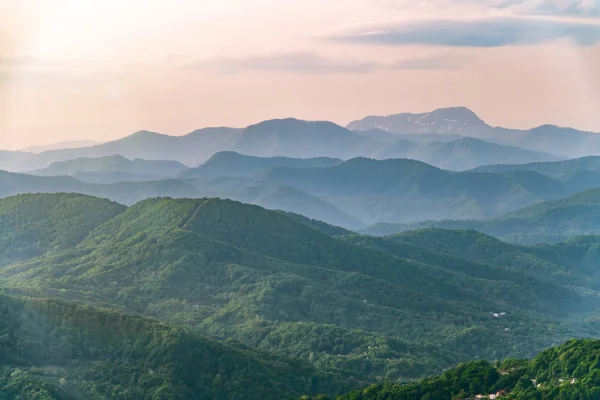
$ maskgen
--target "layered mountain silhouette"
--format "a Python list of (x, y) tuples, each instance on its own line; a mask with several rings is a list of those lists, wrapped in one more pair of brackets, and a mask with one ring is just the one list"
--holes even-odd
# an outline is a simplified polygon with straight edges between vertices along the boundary
[(326, 167), (336, 165), (344, 161), (340, 159), (330, 158), (325, 157), (319, 158), (305, 158), (273, 157), (260, 157), (244, 155), (237, 152), (230, 151), (218, 152), (197, 168), (192, 168), (182, 172), (179, 177), (188, 179), (220, 176), (241, 177), (251, 177), (272, 168), (281, 167), (303, 168), (318, 167)]
[(600, 134), (546, 125), (526, 131), (492, 127), (464, 106), (423, 113), (364, 118), (343, 127), (327, 121), (306, 121), (290, 118), (265, 121), (243, 128), (204, 128), (179, 137), (144, 131), (104, 144), (69, 143), (0, 154), (0, 318), (0, 398), (66, 400), (79, 398), (158, 399), (346, 399), (599, 398), (600, 341), (568, 339), (597, 337), (600, 305), (600, 176)]
[[(242, 129), (221, 127), (201, 129), (182, 136), (171, 136), (148, 131), (140, 131), (119, 140), (83, 148), (46, 151), (40, 154), (26, 153), (7, 153), (0, 157), (0, 168), (17, 172), (44, 169), (54, 162), (82, 158), (97, 158), (120, 155), (129, 159), (162, 160), (174, 160), (191, 167), (196, 167), (208, 160), (213, 154), (223, 151), (232, 151), (254, 156), (269, 157), (310, 158), (322, 157), (348, 159), (357, 157), (386, 158), (414, 158), (444, 168), (455, 170), (469, 169), (488, 164), (524, 163), (538, 161), (555, 161), (560, 159), (564, 152), (540, 151), (531, 146), (529, 150), (522, 149), (519, 140), (528, 136), (499, 128), (489, 128), (468, 109), (459, 109), (458, 120), (446, 121), (452, 112), (445, 110), (437, 110), (420, 119), (426, 128), (397, 133), (382, 130), (374, 126), (351, 123), (351, 127), (364, 126), (363, 130), (353, 131), (327, 121), (304, 121), (292, 118), (264, 121)], [(493, 132), (491, 136), (477, 133), (479, 128)], [(417, 117), (402, 117), (402, 120), (410, 121)], [(480, 139), (466, 138), (472, 136)]]
[(188, 167), (176, 161), (167, 161), (135, 159), (131, 160), (119, 155), (96, 158), (80, 158), (59, 162), (55, 162), (46, 168), (38, 170), (29, 171), (28, 174), (40, 176), (74, 176), (81, 180), (99, 183), (109, 183), (123, 181), (145, 181), (158, 180), (162, 178), (169, 178), (178, 176), (183, 171), (188, 169)]
[[(351, 229), (359, 229), (376, 222), (407, 223), (431, 220), (454, 219), (478, 219), (493, 218), (539, 202), (559, 199), (596, 186), (598, 180), (583, 178), (594, 171), (581, 171), (559, 179), (534, 171), (523, 170), (492, 172), (456, 172), (444, 170), (419, 161), (404, 159), (379, 160), (364, 158), (357, 158), (346, 161), (328, 158), (301, 159), (247, 156), (232, 151), (217, 154), (200, 167), (189, 169), (176, 162), (129, 160), (122, 157), (111, 157), (96, 159), (81, 159), (55, 164), (50, 168), (35, 172), (42, 174), (57, 174), (61, 176), (39, 176), (0, 172), (0, 196), (31, 192), (74, 192), (104, 197), (128, 205), (152, 196), (187, 197), (219, 197), (232, 199), (299, 214)], [(179, 170), (178, 178), (159, 178), (158, 174), (176, 174)], [(110, 171), (111, 168), (129, 168), (129, 171)], [(68, 172), (73, 176), (61, 175)]]
[(46, 151), (66, 149), (72, 149), (93, 146), (99, 143), (89, 140), (82, 140), (80, 141), (67, 141), (59, 142), (47, 145), (31, 146), (20, 150), (20, 151), (31, 153), (40, 153)]
[(600, 172), (600, 157), (596, 156), (592, 156), (556, 162), (534, 162), (523, 164), (488, 165), (476, 168), (471, 171), (476, 172), (498, 172), (521, 171), (533, 171), (563, 181), (570, 180), (577, 177), (582, 174), (590, 174)]
[(403, 113), (386, 116), (371, 116), (351, 122), (346, 128), (356, 131), (380, 130), (389, 133), (406, 135), (425, 134), (429, 135), (433, 134), (456, 135), (486, 139), (496, 143), (502, 143), (556, 155), (562, 157), (569, 158), (600, 154), (600, 134), (549, 125), (543, 125), (529, 130), (501, 128), (488, 125), (472, 111), (464, 107), (450, 107), (419, 114)]
[(542, 202), (490, 220), (456, 220), (426, 221), (413, 224), (400, 224), (380, 223), (366, 228), (361, 232), (376, 235), (387, 235), (405, 231), (427, 228), (456, 229), (467, 229), (479, 231), (511, 243), (530, 244), (565, 241), (570, 238), (585, 235), (600, 235), (600, 189), (596, 188), (559, 200)]

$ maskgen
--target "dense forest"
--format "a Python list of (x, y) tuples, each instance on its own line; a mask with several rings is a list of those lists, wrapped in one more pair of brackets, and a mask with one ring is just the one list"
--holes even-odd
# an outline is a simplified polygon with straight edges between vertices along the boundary
[(309, 363), (255, 351), (233, 342), (220, 343), (188, 330), (163, 324), (154, 320), (52, 300), (20, 299), (0, 296), (0, 354), (3, 386), (0, 391), (4, 398), (43, 399), (94, 398), (121, 399), (204, 399), (227, 398), (254, 399), (281, 398), (284, 394), (323, 391), (332, 392), (332, 388), (353, 387), (360, 383), (352, 378), (318, 374)]
[[(600, 395), (600, 341), (580, 340), (572, 340), (560, 346), (546, 350), (532, 360), (509, 359), (491, 364), (486, 361), (475, 361), (462, 364), (435, 377), (427, 378), (415, 383), (403, 384), (379, 384), (344, 395), (335, 397), (336, 400), (397, 400), (446, 399), (461, 400), (481, 398), (500, 398), (510, 400), (540, 399), (573, 400), (591, 400), (598, 399)], [(328, 397), (321, 395), (311, 398), (315, 400), (328, 400)], [(309, 396), (303, 396), (301, 400), (311, 400)]]
[(29, 194), (0, 200), (0, 282), (6, 331), (2, 333), (2, 376), (9, 398), (25, 393), (52, 398), (224, 398), (297, 398), (303, 395), (338, 395), (376, 383), (369, 391), (397, 391), (419, 378), (438, 375), (460, 363), (478, 360), (472, 368), (485, 368), (507, 358), (528, 359), (571, 338), (592, 338), (597, 331), (600, 278), (595, 269), (600, 238), (586, 237), (559, 244), (529, 247), (512, 245), (473, 231), (422, 230), (386, 237), (365, 236), (295, 214), (273, 211), (229, 200), (154, 198), (126, 207), (107, 200), (75, 194)]

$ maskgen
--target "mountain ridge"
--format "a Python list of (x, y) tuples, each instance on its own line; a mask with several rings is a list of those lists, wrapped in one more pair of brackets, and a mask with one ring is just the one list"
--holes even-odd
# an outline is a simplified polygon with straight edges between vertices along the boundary
[(565, 198), (542, 202), (511, 212), (496, 218), (485, 220), (454, 220), (424, 221), (412, 224), (400, 224), (378, 223), (359, 231), (366, 234), (386, 235), (425, 228), (458, 229), (470, 229), (487, 234), (508, 242), (528, 245), (548, 242), (552, 243), (561, 242), (573, 237), (600, 234), (600, 226), (597, 222), (600, 218), (600, 188), (587, 190)]
[[(326, 157), (346, 159), (362, 156), (376, 156), (383, 153), (387, 157), (397, 158), (410, 155), (405, 152), (409, 149), (392, 142), (396, 139), (410, 140), (411, 135), (394, 138), (389, 136), (360, 134), (328, 121), (306, 121), (293, 118), (262, 121), (244, 128), (232, 128), (222, 127), (198, 129), (185, 135), (174, 136), (148, 131), (139, 131), (123, 138), (89, 147), (46, 151), (39, 154), (12, 154), (13, 161), (8, 159), (8, 153), (0, 167), (18, 172), (45, 168), (52, 163), (80, 157), (94, 158), (118, 155), (131, 159), (137, 158), (151, 160), (173, 159), (191, 167), (196, 167), (220, 151), (233, 151), (256, 156), (282, 156), (299, 158)], [(422, 149), (420, 157), (426, 161), (452, 169), (465, 169), (472, 168), (485, 164), (485, 159), (494, 153), (494, 146), (512, 145), (513, 149), (509, 149), (498, 147), (497, 151), (511, 151), (516, 153), (507, 159), (499, 158), (491, 160), (493, 163), (539, 161), (550, 161), (561, 157), (553, 155), (552, 151), (544, 152), (529, 145), (528, 150), (539, 152), (535, 154), (514, 147), (524, 147), (518, 141), (504, 140), (510, 136), (499, 128), (489, 128), (498, 130), (498, 137), (491, 141), (489, 154), (477, 157), (477, 151), (471, 151), (471, 162), (452, 165), (441, 157), (435, 159), (425, 158), (428, 153), (426, 148)], [(423, 132), (420, 139), (416, 139), (421, 147), (437, 138)], [(440, 133), (440, 129), (430, 128), (431, 133), (443, 142), (447, 133)], [(471, 136), (487, 138), (469, 131), (460, 135), (450, 134), (455, 140), (460, 136)], [(444, 111), (437, 110), (426, 114), (432, 119)], [(450, 121), (453, 127), (450, 131), (460, 131), (455, 122)], [(429, 139), (422, 141), (427, 134)]]

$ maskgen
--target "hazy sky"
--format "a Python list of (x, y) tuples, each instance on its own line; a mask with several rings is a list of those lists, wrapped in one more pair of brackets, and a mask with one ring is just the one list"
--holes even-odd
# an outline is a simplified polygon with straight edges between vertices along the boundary
[(0, 148), (14, 148), (66, 140), (111, 140), (142, 129), (180, 135), (201, 127), (218, 125), (243, 126), (266, 119), (292, 116), (305, 119), (327, 119), (344, 125), (357, 117), (405, 112), (422, 112), (443, 106), (462, 105), (470, 107), (490, 124), (526, 128), (546, 123), (600, 131), (600, 0), (163, 0), (0, 0)]

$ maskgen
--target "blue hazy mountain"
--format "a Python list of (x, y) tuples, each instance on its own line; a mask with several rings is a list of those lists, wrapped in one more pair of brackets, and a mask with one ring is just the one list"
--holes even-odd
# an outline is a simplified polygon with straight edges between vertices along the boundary
[(371, 116), (351, 122), (346, 128), (355, 131), (367, 131), (375, 129), (389, 133), (405, 135), (429, 135), (436, 134), (479, 138), (498, 143), (507, 144), (554, 155), (566, 158), (572, 158), (600, 154), (600, 134), (550, 125), (543, 125), (530, 129), (510, 129), (491, 126), (466, 107), (450, 107), (419, 114), (407, 113), (402, 113), (385, 116)]
[[(120, 155), (129, 159), (162, 160), (174, 160), (191, 167), (199, 166), (216, 153), (223, 151), (232, 151), (254, 156), (271, 157), (306, 158), (324, 157), (346, 159), (358, 157), (387, 158), (415, 158), (443, 168), (457, 170), (473, 168), (490, 163), (523, 163), (537, 161), (555, 161), (562, 158), (545, 152), (521, 149), (515, 135), (509, 134), (507, 130), (492, 128), (499, 136), (476, 140), (466, 136), (478, 136), (471, 130), (457, 126), (469, 126), (471, 120), (453, 123), (453, 128), (427, 131), (416, 134), (409, 132), (394, 139), (391, 133), (380, 130), (352, 131), (327, 121), (305, 121), (291, 118), (260, 122), (242, 129), (221, 127), (200, 129), (183, 136), (171, 136), (149, 131), (140, 131), (121, 139), (102, 144), (75, 149), (67, 149), (47, 151), (38, 155), (28, 154), (5, 156), (18, 158), (0, 163), (2, 168), (16, 172), (46, 168), (53, 162), (82, 158), (96, 158)], [(455, 118), (467, 118), (470, 114), (465, 112)], [(479, 127), (481, 123), (474, 124)]]

